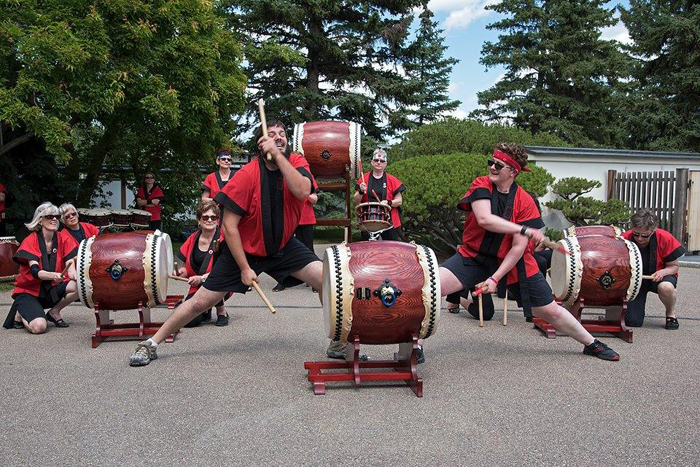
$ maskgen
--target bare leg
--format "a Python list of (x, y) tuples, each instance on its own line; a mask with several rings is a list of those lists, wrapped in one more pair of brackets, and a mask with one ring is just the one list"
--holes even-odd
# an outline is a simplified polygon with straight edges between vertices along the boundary
[(24, 318), (21, 318), (23, 324), (25, 328), (29, 332), (33, 334), (40, 334), (45, 332), (47, 328), (47, 322), (45, 318), (34, 318), (31, 322), (27, 322)]
[(226, 294), (226, 292), (218, 292), (210, 291), (203, 287), (200, 287), (192, 298), (187, 300), (177, 307), (167, 320), (163, 324), (151, 339), (155, 343), (159, 344), (169, 335), (179, 330), (186, 324), (199, 314), (212, 307), (222, 299)]
[(443, 297), (452, 293), (460, 291), (464, 289), (464, 286), (454, 274), (449, 270), (443, 267), (439, 267), (439, 272), (441, 284), (441, 293)]
[(216, 306), (217, 315), (221, 316), (225, 316), (226, 314), (225, 306), (221, 305), (222, 306)]
[(321, 261), (315, 261), (310, 263), (300, 270), (292, 273), (292, 276), (305, 282), (318, 291), (319, 299), (322, 304), (321, 295), (323, 264)]
[(555, 302), (551, 302), (550, 304), (543, 307), (533, 307), (532, 310), (535, 316), (543, 318), (557, 329), (568, 335), (584, 345), (588, 345), (594, 342), (594, 337), (576, 320), (572, 314)]
[(73, 303), (78, 296), (77, 286), (75, 281), (71, 280), (68, 284), (66, 290), (66, 295), (55, 305), (51, 308), (48, 312), (54, 319), (59, 320), (61, 319), (61, 310), (71, 303)]
[(664, 305), (666, 309), (666, 317), (675, 317), (676, 289), (671, 283), (667, 282), (660, 282), (657, 289), (659, 297), (661, 301)]

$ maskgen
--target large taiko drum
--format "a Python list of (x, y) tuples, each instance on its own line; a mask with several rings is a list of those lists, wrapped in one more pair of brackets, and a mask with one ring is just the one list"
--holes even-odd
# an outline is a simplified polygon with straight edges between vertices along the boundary
[(163, 232), (142, 230), (132, 232), (112, 233), (83, 240), (80, 244), (77, 257), (77, 283), (80, 301), (89, 308), (94, 308), (97, 303), (101, 309), (121, 310), (137, 308), (140, 302), (145, 306), (152, 307), (165, 301), (167, 295), (168, 277), (173, 268), (172, 247), (170, 237)]
[(599, 235), (595, 236), (577, 236), (567, 237), (557, 242), (569, 251), (570, 256), (554, 249), (552, 256), (551, 270), (552, 288), (555, 297), (568, 304), (572, 304), (578, 299), (583, 297), (586, 306), (603, 306), (622, 305), (622, 301), (631, 301), (637, 296), (642, 284), (642, 261), (640, 251), (635, 244), (620, 237)]
[(13, 257), (19, 246), (19, 244), (14, 236), (7, 237), (0, 237), (0, 281), (13, 281), (18, 273), (19, 275), (19, 264), (14, 261)]
[(441, 294), (437, 260), (433, 251), (425, 246), (393, 241), (376, 242), (358, 242), (330, 247), (325, 251), (323, 269), (323, 298), (324, 320), (329, 338), (351, 343), (357, 335), (361, 343), (378, 345), (411, 342), (413, 334), (420, 338), (427, 338), (437, 331), (440, 309)]
[(610, 225), (605, 226), (601, 225), (594, 225), (590, 226), (573, 226), (568, 228), (563, 231), (564, 237), (572, 237), (597, 236), (620, 237), (622, 234), (622, 230), (617, 227)]
[(357, 223), (360, 228), (372, 232), (378, 232), (392, 227), (391, 216), (391, 207), (387, 205), (376, 202), (369, 202), (356, 205), (357, 217)]
[(361, 125), (352, 122), (330, 121), (316, 121), (296, 124), (294, 128), (293, 143), (293, 151), (304, 154), (310, 166), (312, 174), (318, 179), (343, 178), (348, 170), (351, 178), (355, 179), (359, 177), (361, 166)]

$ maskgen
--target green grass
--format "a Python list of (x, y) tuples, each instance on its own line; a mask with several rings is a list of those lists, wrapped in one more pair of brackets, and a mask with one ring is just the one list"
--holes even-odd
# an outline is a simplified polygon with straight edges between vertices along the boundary
[(0, 283), (0, 292), (11, 292), (14, 288), (14, 283), (12, 282), (2, 282), (4, 283)]

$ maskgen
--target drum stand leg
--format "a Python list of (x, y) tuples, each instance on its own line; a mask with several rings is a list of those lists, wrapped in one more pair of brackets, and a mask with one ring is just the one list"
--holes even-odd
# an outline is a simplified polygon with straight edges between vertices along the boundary
[[(155, 334), (163, 323), (151, 321), (150, 307), (144, 307), (142, 302), (139, 302), (137, 310), (139, 315), (139, 323), (124, 323), (114, 324), (114, 322), (110, 317), (110, 310), (105, 309), (101, 309), (98, 303), (94, 303), (94, 311), (96, 322), (96, 330), (92, 337), (92, 348), (96, 348), (108, 337), (114, 336), (121, 337), (135, 337), (142, 339), (147, 336), (151, 336)], [(176, 332), (166, 337), (165, 341), (169, 343), (174, 341)]]
[[(347, 347), (348, 359), (344, 362), (319, 361), (313, 362), (305, 362), (304, 368), (308, 370), (308, 380), (313, 384), (314, 394), (323, 395), (326, 391), (326, 382), (333, 381), (353, 381), (357, 387), (363, 382), (374, 381), (393, 381), (402, 380), (409, 386), (418, 397), (422, 397), (423, 393), (422, 379), (418, 377), (416, 364), (418, 344), (418, 336), (412, 335), (412, 342), (403, 343), (399, 344), (399, 352), (395, 354), (393, 360), (360, 361), (360, 337), (355, 336), (352, 345)], [(361, 372), (362, 369), (380, 369), (388, 368), (393, 370), (381, 372), (377, 371)], [(323, 370), (346, 370), (341, 372), (323, 372)]]
[[(609, 333), (629, 343), (633, 343), (633, 331), (626, 327), (624, 318), (627, 307), (627, 302), (625, 301), (620, 305), (616, 306), (600, 307), (605, 309), (605, 316), (600, 316), (596, 319), (582, 319), (582, 313), (585, 306), (584, 299), (580, 298), (571, 305), (567, 306), (562, 305), (577, 319), (588, 332), (592, 333)], [(554, 327), (543, 319), (535, 317), (533, 321), (534, 326), (545, 332), (548, 338), (553, 338), (556, 336)], [(556, 302), (561, 305), (559, 301)]]

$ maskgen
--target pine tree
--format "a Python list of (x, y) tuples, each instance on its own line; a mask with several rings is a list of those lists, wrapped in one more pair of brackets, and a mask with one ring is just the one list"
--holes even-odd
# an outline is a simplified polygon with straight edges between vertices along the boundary
[(222, 3), (222, 8), (228, 13), (231, 26), (245, 44), (248, 82), (248, 113), (240, 131), (248, 130), (258, 122), (257, 107), (252, 104), (260, 98), (266, 99), (266, 114), (290, 122), (337, 118), (359, 122), (370, 136), (379, 139), (406, 128), (403, 115), (394, 111), (410, 103), (412, 84), (401, 72), (399, 65), (413, 16), (412, 9), (422, 3), (418, 0), (345, 1), (321, 0), (279, 0), (273, 3), (265, 0), (237, 0)]
[(491, 122), (511, 122), (517, 126), (535, 133), (542, 131), (550, 132), (575, 145), (588, 146), (598, 145), (615, 146), (619, 138), (618, 112), (620, 108), (615, 90), (625, 66), (625, 58), (613, 42), (600, 39), (600, 29), (616, 23), (613, 12), (604, 8), (605, 0), (574, 2), (563, 0), (504, 0), (488, 7), (506, 17), (489, 25), (488, 29), (505, 31), (496, 43), (485, 42), (480, 63), (489, 68), (499, 65), (506, 66), (506, 76), (488, 90), (478, 93), (479, 102), (484, 108), (473, 111), (472, 116)]
[(419, 17), (420, 23), (415, 39), (406, 49), (406, 59), (404, 65), (404, 69), (408, 77), (413, 80), (414, 86), (412, 106), (403, 110), (406, 116), (407, 122), (404, 126), (416, 127), (435, 120), (458, 107), (461, 102), (452, 100), (448, 96), (448, 88), (453, 67), (459, 60), (444, 56), (447, 47), (443, 43), (443, 30), (438, 28), (438, 22), (432, 20), (434, 14), (427, 8), (427, 1)]
[(629, 49), (635, 59), (635, 64), (626, 115), (627, 119), (625, 127), (629, 136), (627, 144), (632, 148), (665, 150), (700, 151), (700, 5), (692, 1), (669, 1), (631, 0), (628, 9), (622, 8), (621, 16), (634, 42)]

